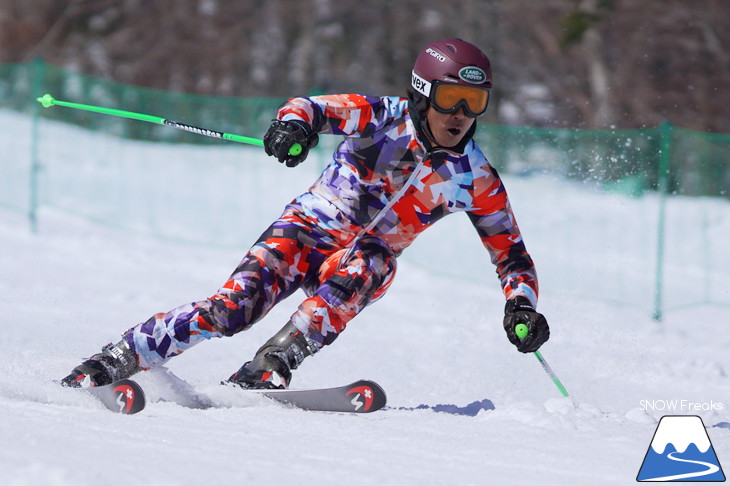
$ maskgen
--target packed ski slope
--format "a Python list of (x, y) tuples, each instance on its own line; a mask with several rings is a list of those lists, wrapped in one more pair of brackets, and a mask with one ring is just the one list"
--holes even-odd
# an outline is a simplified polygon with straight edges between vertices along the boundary
[[(700, 414), (727, 475), (730, 462), (730, 340), (728, 307), (705, 305), (672, 310), (661, 324), (652, 323), (646, 307), (611, 302), (594, 284), (581, 295), (559, 283), (585, 278), (571, 266), (550, 263), (565, 258), (539, 249), (565, 214), (581, 210), (594, 227), (584, 226), (581, 231), (606, 232), (603, 216), (608, 211), (641, 212), (642, 199), (612, 198), (571, 186), (505, 177), (529, 249), (533, 250), (543, 280), (540, 308), (552, 325), (552, 337), (542, 352), (572, 396), (563, 399), (533, 357), (516, 352), (501, 328), (503, 300), (489, 263), (468, 261), (453, 248), (454, 229), (434, 227), (399, 264), (398, 276), (387, 296), (355, 319), (335, 344), (308, 360), (296, 372), (292, 387), (335, 386), (368, 377), (385, 387), (391, 407), (445, 404), (465, 405), (488, 398), (496, 408), (471, 416), (419, 411), (388, 410), (366, 415), (335, 414), (298, 411), (219, 385), (286, 321), (298, 303), (299, 293), (272, 311), (261, 323), (235, 337), (206, 342), (169, 362), (166, 369), (136, 375), (148, 395), (148, 407), (135, 417), (111, 414), (86, 393), (61, 388), (53, 382), (130, 326), (156, 313), (212, 294), (234, 268), (250, 241), (241, 242), (239, 249), (186, 244), (101, 226), (52, 209), (41, 210), (39, 233), (31, 233), (24, 215), (0, 209), (0, 299), (3, 335), (0, 345), (0, 484), (11, 485), (73, 485), (142, 483), (152, 485), (238, 484), (397, 485), (632, 485), (661, 415)], [(603, 262), (609, 275), (612, 265), (625, 265), (605, 256), (604, 248), (586, 245), (576, 259)], [(274, 183), (285, 168), (263, 158), (254, 160)], [(190, 407), (203, 394), (220, 406), (204, 410)], [(717, 274), (714, 287), (727, 298), (730, 278)], [(675, 410), (645, 410), (647, 402), (662, 404), (677, 399)], [(289, 187), (292, 197), (309, 183), (299, 178)], [(719, 202), (714, 213), (730, 219), (730, 206)], [(606, 283), (606, 290), (633, 285), (630, 279)], [(674, 272), (690, 269), (691, 261), (673, 261)], [(636, 281), (645, 279), (644, 270), (636, 269)]]

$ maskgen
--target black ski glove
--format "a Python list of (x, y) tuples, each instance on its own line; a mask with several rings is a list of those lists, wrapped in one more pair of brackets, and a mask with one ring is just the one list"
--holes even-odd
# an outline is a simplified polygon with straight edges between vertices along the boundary
[[(529, 300), (523, 296), (519, 296), (514, 299), (508, 300), (505, 307), (505, 315), (503, 323), (509, 341), (517, 347), (518, 351), (525, 353), (537, 351), (549, 338), (550, 333), (548, 324), (544, 316), (540, 313), (536, 312)], [(521, 341), (516, 334), (515, 327), (519, 324), (525, 324), (528, 329), (528, 335)]]
[[(318, 135), (313, 130), (310, 125), (302, 121), (286, 121), (274, 120), (264, 137), (264, 146), (266, 154), (270, 156), (275, 156), (279, 162), (285, 163), (287, 167), (294, 167), (305, 160), (310, 149), (316, 146), (318, 142)], [(290, 155), (289, 150), (296, 144), (301, 145), (301, 152), (296, 155)]]

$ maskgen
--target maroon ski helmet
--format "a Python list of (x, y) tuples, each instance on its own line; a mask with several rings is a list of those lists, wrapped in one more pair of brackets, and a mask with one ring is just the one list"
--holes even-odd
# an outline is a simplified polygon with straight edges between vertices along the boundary
[(430, 89), (432, 81), (439, 81), (469, 86), (474, 86), (488, 89), (492, 89), (492, 79), (489, 59), (481, 50), (472, 44), (457, 38), (431, 42), (419, 54), (415, 62), (412, 74), (412, 86), (415, 91), (427, 97), (430, 97)]

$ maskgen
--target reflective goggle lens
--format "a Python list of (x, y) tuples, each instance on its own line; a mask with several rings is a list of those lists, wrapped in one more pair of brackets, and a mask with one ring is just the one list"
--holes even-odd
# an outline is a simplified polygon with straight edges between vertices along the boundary
[(439, 83), (434, 86), (431, 98), (433, 103), (438, 110), (447, 113), (452, 113), (456, 111), (460, 105), (464, 105), (466, 114), (472, 117), (479, 116), (486, 110), (489, 98), (489, 93), (488, 89), (467, 86), (450, 83)]

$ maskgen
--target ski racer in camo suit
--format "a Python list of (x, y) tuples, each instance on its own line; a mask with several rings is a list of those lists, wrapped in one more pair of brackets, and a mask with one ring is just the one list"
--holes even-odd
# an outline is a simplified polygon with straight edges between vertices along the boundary
[[(395, 276), (397, 258), (419, 234), (448, 214), (465, 212), (494, 263), (506, 300), (504, 326), (510, 341), (522, 352), (535, 351), (550, 337), (546, 319), (535, 311), (538, 295), (537, 277), (514, 218), (503, 183), (472, 138), (478, 118), (486, 109), (492, 84), (489, 60), (476, 46), (457, 38), (431, 43), (419, 55), (414, 66), (408, 98), (367, 96), (352, 94), (292, 98), (280, 108), (264, 139), (265, 151), (292, 168), (304, 160), (321, 133), (344, 136), (331, 161), (308, 191), (294, 199), (247, 253), (227, 282), (210, 298), (155, 315), (128, 330), (117, 345), (109, 345), (76, 368), (62, 381), (68, 386), (100, 386), (160, 364), (204, 340), (239, 333), (263, 318), (272, 307), (301, 287), (307, 296), (286, 325), (228, 380), (247, 388), (287, 388), (292, 370), (297, 368), (304, 358), (331, 344), (357, 314), (384, 295)], [(513, 330), (519, 321), (528, 325), (529, 335), (520, 341)], [(302, 153), (291, 150), (297, 143)]]

